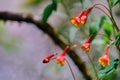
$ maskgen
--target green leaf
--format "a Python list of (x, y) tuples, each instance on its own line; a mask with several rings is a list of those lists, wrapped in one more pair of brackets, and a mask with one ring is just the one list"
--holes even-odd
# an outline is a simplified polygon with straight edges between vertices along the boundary
[(56, 11), (57, 5), (57, 1), (56, 0), (52, 0), (53, 2), (53, 3), (47, 6), (44, 10), (42, 19), (43, 23), (46, 23), (49, 17), (52, 13), (55, 9)]
[(42, 19), (43, 23), (47, 23), (46, 22), (54, 9), (52, 8), (54, 8), (53, 5), (54, 4), (49, 4), (51, 5), (48, 5), (45, 9), (43, 13), (43, 15)]
[(108, 0), (110, 8), (112, 8), (119, 3), (120, 3), (120, 0)]
[(110, 22), (106, 21), (105, 20), (103, 27), (103, 29), (106, 35), (110, 38), (110, 37), (114, 32), (113, 26)]
[(54, 10), (58, 9), (57, 8), (57, 5), (58, 1), (56, 0), (52, 0), (53, 11)]
[(106, 20), (105, 16), (102, 16), (102, 17), (94, 21), (90, 26), (89, 30), (89, 34), (92, 35), (92, 39), (94, 39), (94, 38), (97, 34), (103, 25), (105, 18)]
[(119, 31), (116, 36), (115, 38), (116, 40), (115, 41), (115, 45), (120, 46), (120, 31)]
[(52, 0), (53, 4), (57, 4), (58, 0)]
[(113, 75), (116, 70), (119, 63), (119, 59), (114, 59), (116, 60), (111, 61), (110, 66), (104, 67), (106, 68), (101, 68), (98, 73), (98, 75), (100, 80), (110, 80), (111, 76), (112, 78), (112, 73)]

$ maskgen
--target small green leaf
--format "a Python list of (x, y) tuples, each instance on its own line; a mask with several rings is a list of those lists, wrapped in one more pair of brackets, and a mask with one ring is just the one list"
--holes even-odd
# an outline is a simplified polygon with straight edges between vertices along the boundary
[(58, 1), (56, 0), (52, 0), (53, 11), (54, 10), (58, 9), (57, 8), (57, 5)]
[(52, 0), (53, 4), (57, 4), (58, 0)]
[(110, 79), (112, 75), (116, 70), (119, 63), (119, 59), (114, 59), (116, 60), (111, 61), (110, 66), (104, 67), (106, 68), (101, 68), (98, 73), (98, 75), (100, 80), (110, 80)]
[(103, 27), (103, 29), (106, 35), (110, 38), (110, 37), (114, 32), (113, 26), (110, 22), (106, 21), (105, 20)]
[(95, 39), (94, 38), (97, 34), (103, 25), (105, 18), (106, 20), (105, 16), (102, 16), (102, 17), (94, 21), (90, 26), (89, 30), (89, 34), (92, 35), (93, 38), (91, 39)]
[(51, 14), (53, 10), (53, 5), (51, 4), (49, 5), (45, 8), (45, 9), (43, 13), (43, 14), (42, 20), (45, 24), (47, 20)]
[(120, 3), (120, 0), (108, 0), (110, 8), (112, 8), (119, 3)]
[(53, 3), (47, 6), (44, 10), (42, 19), (43, 23), (46, 23), (50, 15), (51, 15), (53, 11), (57, 9), (57, 1), (56, 0), (52, 0), (53, 2)]

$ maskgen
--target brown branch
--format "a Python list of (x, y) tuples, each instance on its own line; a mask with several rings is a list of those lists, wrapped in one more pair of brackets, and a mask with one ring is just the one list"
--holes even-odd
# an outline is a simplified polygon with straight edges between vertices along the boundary
[[(5, 20), (5, 21), (8, 20), (16, 21), (21, 22), (23, 21), (29, 23), (35, 24), (38, 29), (43, 31), (45, 33), (50, 36), (55, 43), (56, 44), (61, 48), (63, 49), (69, 44), (67, 44), (61, 39), (59, 34), (48, 24), (46, 24), (48, 23), (44, 24), (40, 21), (36, 20), (33, 20), (35, 19), (31, 17), (33, 16), (25, 16), (18, 14), (7, 12), (0, 12), (0, 19)], [(74, 62), (77, 66), (80, 71), (81, 71), (83, 75), (86, 79), (87, 80), (92, 80), (92, 78), (88, 73), (88, 72), (84, 63), (81, 59), (74, 51), (70, 51), (68, 55), (70, 56), (70, 57)]]

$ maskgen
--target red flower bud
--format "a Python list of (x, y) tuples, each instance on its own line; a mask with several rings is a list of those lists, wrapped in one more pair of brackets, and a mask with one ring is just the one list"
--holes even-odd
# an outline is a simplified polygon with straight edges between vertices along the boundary
[(44, 63), (48, 63), (51, 59), (54, 55), (55, 57), (55, 54), (52, 54), (48, 55), (48, 56), (44, 58), (42, 62)]
[(87, 53), (88, 53), (90, 49), (90, 44), (92, 36), (91, 38), (91, 35), (81, 47), (81, 49)]

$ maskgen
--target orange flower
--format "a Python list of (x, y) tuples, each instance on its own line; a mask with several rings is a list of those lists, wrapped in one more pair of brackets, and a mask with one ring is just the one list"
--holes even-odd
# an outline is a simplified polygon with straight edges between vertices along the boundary
[(90, 45), (91, 39), (93, 37), (90, 36), (86, 41), (83, 45), (82, 43), (81, 49), (87, 53), (88, 53), (90, 49)]
[(62, 66), (64, 66), (65, 60), (65, 55), (61, 55), (57, 57), (56, 62)]
[(71, 24), (73, 24), (76, 28), (80, 28), (79, 27), (81, 23), (81, 20), (80, 19), (82, 15), (83, 15), (85, 11), (82, 11), (77, 17), (73, 18), (70, 20)]
[(90, 48), (90, 43), (86, 43), (82, 45), (81, 48), (81, 49), (87, 53), (89, 52)]
[(100, 64), (104, 67), (110, 65), (110, 60), (108, 56), (109, 55), (104, 54), (106, 55), (104, 55), (101, 57), (100, 57), (98, 61), (99, 63)]
[(44, 63), (48, 63), (51, 59), (54, 55), (55, 57), (55, 54), (52, 54), (48, 55), (48, 56), (44, 58), (42, 62)]
[(77, 17), (71, 19), (71, 24), (72, 24), (77, 28), (79, 28), (80, 24), (80, 19)]
[(64, 66), (65, 60), (65, 56), (69, 50), (70, 48), (68, 45), (63, 51), (61, 55), (57, 57), (56, 62), (62, 66)]
[(88, 15), (93, 8), (94, 6), (87, 9), (88, 10), (83, 10), (77, 17), (73, 18), (70, 20), (71, 24), (72, 24), (77, 28), (79, 28), (80, 24), (84, 24), (83, 25), (86, 23)]
[(104, 55), (99, 58), (98, 63), (102, 65), (103, 67), (111, 65), (110, 64), (110, 60), (108, 56), (108, 54), (109, 44), (106, 48), (106, 50), (104, 54)]

